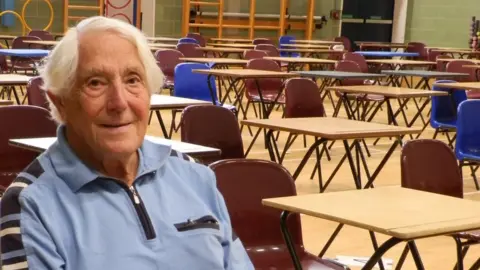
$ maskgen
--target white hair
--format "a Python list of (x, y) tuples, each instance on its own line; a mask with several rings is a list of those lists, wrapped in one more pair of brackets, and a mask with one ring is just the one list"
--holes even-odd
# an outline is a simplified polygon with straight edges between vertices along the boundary
[[(142, 32), (133, 26), (120, 20), (116, 19), (98, 16), (85, 19), (78, 23), (76, 27), (70, 28), (62, 39), (55, 47), (38, 70), (43, 80), (43, 89), (50, 92), (56, 96), (63, 97), (68, 94), (75, 84), (79, 60), (79, 35), (89, 32), (99, 32), (110, 31), (115, 33), (133, 43), (137, 49), (140, 60), (145, 69), (146, 81), (148, 91), (152, 94), (157, 91), (163, 86), (164, 80), (163, 74), (159, 68), (149, 46), (146, 38)], [(47, 97), (51, 111), (52, 118), (59, 123), (63, 123), (63, 120), (53, 102)]]

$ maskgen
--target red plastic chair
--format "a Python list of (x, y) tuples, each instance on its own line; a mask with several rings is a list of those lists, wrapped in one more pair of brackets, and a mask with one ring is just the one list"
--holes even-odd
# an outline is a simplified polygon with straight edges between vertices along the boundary
[[(280, 210), (263, 206), (261, 200), (267, 198), (290, 196), (296, 196), (296, 191), (294, 181), (288, 171), (280, 165), (269, 161), (246, 159), (238, 159), (236, 160), (223, 160), (210, 165), (216, 176), (218, 188), (224, 197), (229, 213), (233, 229), (244, 245), (251, 260), (256, 269), (293, 269), (292, 259), (283, 239), (280, 228)], [(293, 214), (288, 217), (288, 225), (297, 254), (301, 262), (303, 269), (349, 269), (346, 267), (320, 258), (307, 252), (303, 245), (300, 215)]]
[(336, 39), (333, 40), (337, 42), (342, 42), (343, 46), (344, 46), (344, 50), (348, 52), (352, 52), (352, 44), (349, 38), (342, 36), (334, 38)]
[(260, 44), (255, 46), (255, 50), (265, 51), (266, 52), (268, 56), (273, 57), (279, 57), (280, 55), (279, 51), (278, 50), (274, 45), (270, 44)]
[[(476, 74), (476, 70), (471, 68), (464, 67), (464, 65), (475, 65), (474, 63), (468, 60), (455, 60), (450, 62), (449, 62), (446, 67), (446, 72), (464, 73), (468, 73), (470, 75), (467, 77), (458, 77), (456, 80), (459, 82), (473, 82), (477, 81)], [(475, 91), (467, 90), (466, 92), (468, 100), (469, 99), (480, 99), (480, 93), (479, 91)]]
[(0, 185), (4, 186), (8, 186), (21, 171), (37, 157), (38, 153), (9, 145), (9, 139), (20, 138), (51, 137), (56, 137), (56, 125), (51, 119), (49, 111), (39, 107), (22, 105), (16, 106), (6, 106), (0, 107), (0, 119), (2, 119), (2, 132), (0, 132)]
[(264, 57), (268, 56), (267, 52), (263, 50), (246, 50), (243, 55), (243, 58), (246, 60), (258, 59), (262, 59)]
[[(251, 103), (260, 103), (260, 98), (256, 82), (257, 81), (260, 89), (261, 89), (264, 102), (269, 103), (274, 103), (272, 102), (283, 104), (285, 103), (285, 98), (282, 93), (283, 87), (283, 83), (282, 79), (272, 78), (264, 78), (260, 79), (247, 79), (245, 82), (246, 93), (247, 103), (245, 111), (247, 111)], [(264, 59), (252, 59), (247, 63), (246, 68), (249, 69), (265, 70), (270, 71), (281, 71), (280, 67), (275, 61)], [(260, 114), (262, 110), (259, 105)], [(255, 114), (257, 115), (254, 105)]]
[(197, 50), (197, 48), (200, 48), (200, 45), (191, 43), (181, 43), (177, 44), (177, 50), (183, 54), (185, 56), (183, 57), (196, 58), (200, 58), (204, 57), (204, 53), (200, 50)]
[[(423, 139), (409, 141), (403, 146), (401, 156), (401, 183), (402, 187), (429, 192), (460, 198), (463, 198), (463, 181), (461, 173), (457, 164), (457, 160), (455, 155), (450, 147), (441, 141), (429, 139)], [(456, 238), (457, 248), (462, 252), (464, 257), (470, 245), (480, 244), (480, 230), (458, 233), (451, 235)], [(458, 261), (462, 261), (463, 257), (457, 257)], [(401, 262), (404, 260), (399, 260), (400, 267), (396, 267), (401, 269)], [(466, 240), (461, 243), (460, 239)]]
[(41, 107), (47, 110), (50, 110), (48, 102), (45, 91), (40, 87), (43, 85), (43, 81), (41, 77), (33, 77), (35, 78), (30, 79), (27, 86), (27, 91), (28, 105), (36, 106)]
[(417, 57), (413, 57), (417, 60), (427, 61), (428, 59), (428, 55), (425, 44), (420, 42), (409, 42), (405, 51), (408, 52), (413, 53), (417, 53), (420, 55)]
[(180, 51), (172, 49), (166, 49), (164, 50), (160, 50), (156, 51), (155, 56), (157, 64), (163, 73), (165, 77), (165, 83), (164, 87), (168, 89), (173, 90), (174, 84), (174, 70), (177, 64), (184, 62), (178, 58), (184, 58), (184, 55)]
[(196, 33), (188, 33), (187, 36), (188, 38), (192, 38), (198, 41), (198, 42), (201, 47), (205, 47), (206, 45), (206, 41), (204, 37), (200, 34)]
[(359, 67), (361, 72), (366, 73), (368, 73), (369, 72), (368, 65), (363, 55), (357, 53), (347, 52), (343, 54), (343, 60), (355, 62)]
[(245, 158), (242, 139), (237, 119), (232, 111), (226, 108), (220, 106), (206, 105), (196, 105), (187, 107), (183, 112), (180, 126), (181, 130), (181, 141), (220, 149), (221, 153), (220, 157), (201, 159), (206, 163), (210, 163), (222, 159), (241, 158)]
[(272, 40), (265, 38), (257, 38), (253, 40), (253, 44), (255, 45), (264, 44), (269, 44), (273, 45), (274, 44)]
[(48, 41), (54, 41), (55, 39), (53, 35), (48, 31), (42, 30), (31, 30), (28, 34), (28, 36), (34, 36), (40, 38), (41, 40)]

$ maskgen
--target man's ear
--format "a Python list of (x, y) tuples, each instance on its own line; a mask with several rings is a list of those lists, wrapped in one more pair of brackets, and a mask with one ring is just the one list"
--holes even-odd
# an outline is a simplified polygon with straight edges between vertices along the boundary
[(56, 108), (62, 118), (64, 118), (65, 112), (65, 107), (63, 99), (54, 94), (50, 91), (46, 91), (47, 96)]

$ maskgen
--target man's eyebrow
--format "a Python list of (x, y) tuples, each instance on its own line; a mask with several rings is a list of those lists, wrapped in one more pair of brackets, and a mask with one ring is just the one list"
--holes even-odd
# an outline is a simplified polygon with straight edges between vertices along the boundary
[(124, 69), (123, 73), (126, 75), (133, 73), (135, 73), (139, 75), (142, 75), (144, 73), (140, 67), (134, 66), (132, 67), (128, 67), (125, 69)]

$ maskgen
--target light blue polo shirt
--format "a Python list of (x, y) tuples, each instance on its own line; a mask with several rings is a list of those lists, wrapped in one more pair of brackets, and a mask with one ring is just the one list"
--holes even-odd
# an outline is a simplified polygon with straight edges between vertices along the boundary
[(120, 182), (103, 176), (80, 161), (69, 146), (64, 136), (64, 127), (60, 127), (57, 134), (58, 140), (21, 173), (8, 189), (1, 200), (1, 259), (4, 269), (111, 269), (119, 270), (186, 269), (212, 270), (221, 269), (254, 269), (241, 242), (234, 234), (223, 198), (216, 187), (214, 174), (208, 167), (189, 161), (187, 156), (173, 150), (168, 146), (145, 141), (139, 150), (140, 161), (137, 177), (130, 188)]

